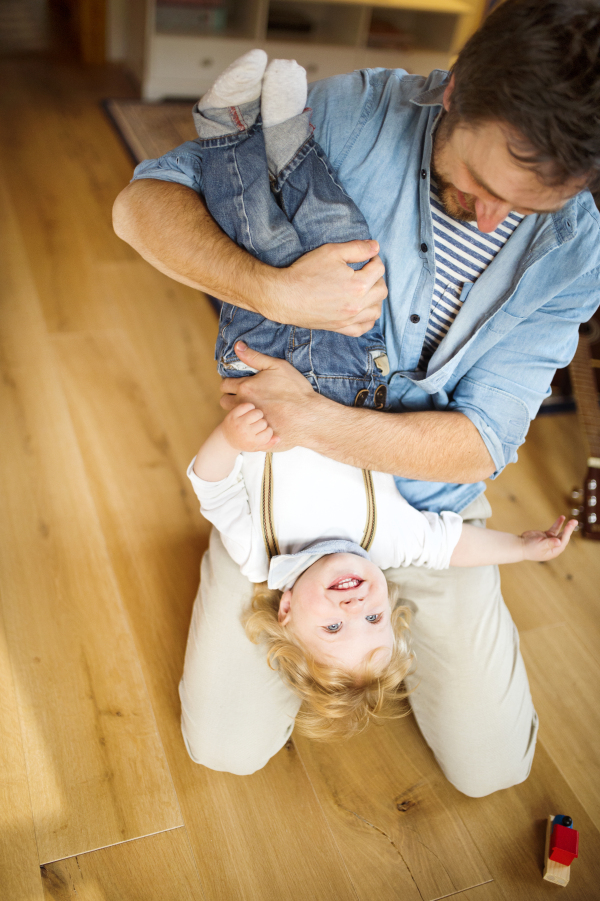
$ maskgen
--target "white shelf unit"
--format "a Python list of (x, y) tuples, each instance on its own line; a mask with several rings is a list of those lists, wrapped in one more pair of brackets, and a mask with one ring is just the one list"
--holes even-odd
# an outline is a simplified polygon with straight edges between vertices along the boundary
[[(143, 99), (196, 98), (207, 89), (221, 71), (236, 58), (254, 47), (262, 47), (271, 58), (293, 58), (304, 66), (311, 81), (365, 67), (403, 68), (412, 73), (427, 75), (433, 68), (446, 68), (465, 41), (478, 25), (483, 11), (484, 0), (380, 0), (372, 5), (347, 0), (228, 0), (226, 25), (219, 34), (204, 33), (201, 26), (194, 25), (193, 8), (183, 3), (178, 7), (160, 7), (157, 14), (156, 0), (143, 0), (145, 16), (145, 50), (141, 78)], [(373, 21), (388, 23), (390, 30), (411, 35), (410, 45), (403, 49), (385, 49), (368, 45)], [(286, 28), (286, 18), (291, 21), (291, 28)]]

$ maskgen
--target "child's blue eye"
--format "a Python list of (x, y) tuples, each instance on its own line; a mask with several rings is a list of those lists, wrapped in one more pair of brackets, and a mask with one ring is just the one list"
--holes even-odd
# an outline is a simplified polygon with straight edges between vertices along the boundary
[(331, 624), (325, 627), (325, 630), (329, 632), (334, 633), (340, 630), (342, 624), (340, 623), (334, 623), (336, 624)]
[(378, 622), (381, 618), (381, 614), (372, 614), (366, 616), (366, 620), (369, 622), (374, 623)]

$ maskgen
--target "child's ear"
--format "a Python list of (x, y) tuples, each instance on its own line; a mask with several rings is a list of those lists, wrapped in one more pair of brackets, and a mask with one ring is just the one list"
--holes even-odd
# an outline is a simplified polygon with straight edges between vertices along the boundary
[(287, 625), (291, 617), (290, 614), (292, 592), (289, 588), (283, 594), (280, 601), (278, 616), (278, 622), (283, 626)]

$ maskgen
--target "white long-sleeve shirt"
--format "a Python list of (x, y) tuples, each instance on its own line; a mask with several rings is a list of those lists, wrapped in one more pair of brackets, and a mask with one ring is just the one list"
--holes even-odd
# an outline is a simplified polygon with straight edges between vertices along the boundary
[[(362, 471), (298, 446), (290, 451), (273, 454), (273, 521), (281, 555), (295, 553), (318, 541), (333, 539), (346, 539), (361, 544), (367, 513), (367, 501)], [(265, 458), (265, 452), (239, 454), (232, 472), (220, 482), (206, 482), (193, 472), (194, 459), (188, 469), (188, 475), (201, 506), (201, 512), (219, 531), (230, 555), (251, 582), (267, 581), (269, 562), (262, 533), (261, 512), (261, 489)], [(461, 533), (462, 519), (458, 514), (451, 512), (434, 513), (417, 511), (399, 494), (392, 475), (373, 472), (377, 517), (377, 529), (369, 554), (371, 560), (382, 569), (414, 565), (435, 569), (446, 569)]]

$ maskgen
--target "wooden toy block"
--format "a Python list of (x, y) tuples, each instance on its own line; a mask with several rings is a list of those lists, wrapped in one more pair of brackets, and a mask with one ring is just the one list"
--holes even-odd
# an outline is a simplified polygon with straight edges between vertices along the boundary
[(573, 832), (578, 840), (578, 834), (576, 831), (564, 826), (559, 823), (554, 824), (555, 815), (550, 815), (547, 821), (545, 851), (545, 862), (543, 878), (548, 881), (561, 886), (566, 886), (570, 878), (570, 866), (553, 859), (549, 857), (550, 851), (551, 839), (555, 828), (559, 826), (567, 832)]

